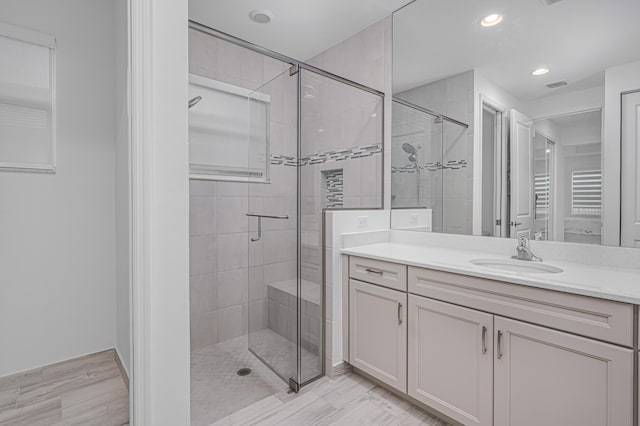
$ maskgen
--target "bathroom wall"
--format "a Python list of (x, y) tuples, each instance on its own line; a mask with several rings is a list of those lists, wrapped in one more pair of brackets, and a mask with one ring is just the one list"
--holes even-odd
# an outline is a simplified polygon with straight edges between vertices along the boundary
[[(348, 349), (345, 345), (343, 333), (343, 323), (348, 320), (343, 313), (349, 298), (344, 298), (343, 265), (340, 250), (343, 246), (343, 234), (363, 232), (370, 232), (379, 231), (387, 237), (390, 221), (390, 210), (363, 210), (361, 211), (332, 211), (326, 212), (325, 240), (326, 274), (326, 351), (325, 370), (328, 375), (332, 376), (339, 371), (339, 366), (344, 361), (343, 352)], [(362, 244), (379, 242), (373, 240)], [(364, 234), (365, 238), (371, 234)], [(421, 231), (415, 234), (423, 234)], [(337, 366), (338, 370), (334, 371)]]
[[(383, 205), (387, 209), (391, 206), (391, 93), (392, 77), (391, 30), (392, 18), (387, 17), (309, 60), (311, 64), (351, 80), (376, 89), (385, 93), (383, 112), (384, 117), (383, 150), (384, 156)], [(329, 375), (333, 375), (333, 367), (342, 362), (342, 282), (334, 277), (341, 272), (341, 264), (336, 266), (331, 248), (335, 243), (335, 236), (352, 229), (381, 229), (389, 227), (389, 210), (369, 210), (370, 211), (326, 211), (325, 216), (325, 276), (326, 280), (325, 295), (325, 344), (325, 370)], [(365, 162), (350, 169), (345, 169), (345, 176), (362, 176), (362, 180), (359, 186), (354, 187), (354, 195), (361, 194), (366, 204), (356, 205), (344, 205), (345, 208), (362, 207), (368, 206), (374, 199), (370, 197), (378, 192), (372, 185), (379, 184), (379, 179), (371, 173), (379, 160), (365, 158)], [(335, 215), (346, 218), (344, 224), (333, 225)], [(315, 239), (323, 237), (314, 230), (312, 235), (314, 239), (314, 251), (316, 246)], [(370, 120), (372, 111), (363, 117)], [(314, 172), (306, 176), (318, 176)], [(368, 218), (359, 221), (358, 216)], [(313, 272), (316, 280), (319, 273)], [(319, 259), (315, 253), (312, 259)]]
[(0, 172), (0, 343), (0, 376), (115, 347), (116, 338), (115, 211), (115, 106), (116, 80), (114, 75), (115, 47), (115, 4), (109, 1), (33, 0), (7, 0), (2, 3), (2, 21), (56, 36), (57, 45), (57, 173), (51, 174)]
[[(262, 328), (269, 322), (267, 284), (296, 278), (296, 168), (289, 163), (296, 161), (296, 149), (295, 79), (288, 74), (288, 65), (224, 42), (194, 30), (190, 30), (190, 72), (210, 78), (269, 94), (272, 98), (270, 184), (252, 184), (217, 181), (192, 181), (190, 186), (191, 228), (191, 349), (200, 348)], [(303, 70), (303, 86), (309, 86), (303, 101), (302, 145), (300, 175), (303, 197), (301, 201), (301, 262), (303, 279), (315, 284), (318, 299), (322, 288), (322, 207), (344, 208), (377, 207), (382, 204), (382, 124), (382, 103), (380, 98)], [(363, 43), (374, 43), (370, 38), (382, 36), (383, 43), (370, 47), (370, 60), (378, 65), (380, 57), (385, 57), (385, 22), (354, 36)], [(269, 214), (289, 214), (289, 221), (263, 220), (264, 237), (260, 242), (248, 244), (249, 234), (255, 235), (255, 219), (248, 221), (244, 214), (249, 211)], [(335, 203), (328, 201), (327, 183), (340, 185), (341, 197)], [(340, 65), (352, 62), (362, 72), (371, 72), (355, 58)], [(329, 58), (339, 48), (333, 48), (319, 56)], [(358, 81), (371, 85), (360, 76), (351, 75)], [(338, 74), (346, 70), (332, 69)], [(384, 85), (382, 80), (375, 84)]]
[(391, 121), (392, 79), (392, 17), (388, 16), (310, 59), (306, 62), (312, 65), (361, 84), (375, 89), (385, 94), (383, 110), (384, 120), (383, 149), (384, 156), (383, 207), (389, 209), (391, 205), (391, 133), (392, 125)]
[[(466, 129), (445, 120), (442, 125), (435, 126), (435, 132), (442, 131), (442, 160), (443, 198), (441, 211), (436, 205), (428, 206), (434, 210), (434, 229), (437, 230), (437, 223), (442, 222), (442, 232), (462, 234), (471, 234), (473, 223), (473, 180), (474, 158), (474, 70), (463, 73), (396, 94), (400, 98), (422, 107), (438, 112), (469, 125)], [(437, 142), (440, 140), (439, 134), (433, 140)]]
[(640, 89), (640, 61), (609, 68), (605, 72), (605, 92), (603, 146), (603, 173), (606, 178), (603, 182), (603, 244), (610, 245), (620, 245), (620, 217), (618, 207), (620, 203), (620, 161), (621, 149), (620, 145), (621, 135), (620, 127), (621, 119), (621, 101), (620, 96), (622, 92)]
[[(246, 334), (250, 321), (257, 329), (266, 326), (266, 309), (267, 297), (265, 276), (268, 280), (294, 279), (296, 274), (295, 225), (295, 168), (283, 164), (270, 165), (271, 184), (203, 180), (190, 182), (190, 276), (191, 346), (193, 350)], [(295, 79), (288, 76), (289, 65), (190, 29), (189, 34), (189, 71), (194, 74), (253, 90), (257, 89), (271, 96), (271, 154), (296, 157)], [(262, 241), (249, 245), (249, 219), (244, 215), (250, 211), (267, 214), (288, 214), (292, 219), (285, 221), (263, 221), (265, 234)], [(249, 302), (255, 316), (248, 320)], [(251, 219), (253, 237), (255, 233), (255, 219)], [(249, 273), (253, 287), (248, 289)]]
[(131, 292), (130, 235), (130, 196), (129, 115), (127, 85), (128, 49), (127, 16), (127, 0), (115, 0), (116, 14), (115, 18), (116, 70), (115, 82), (116, 108), (115, 125), (116, 133), (115, 176), (116, 195), (115, 199), (116, 211), (116, 347), (124, 368), (127, 372), (131, 372), (131, 349), (130, 344), (131, 332), (131, 303), (130, 296)]

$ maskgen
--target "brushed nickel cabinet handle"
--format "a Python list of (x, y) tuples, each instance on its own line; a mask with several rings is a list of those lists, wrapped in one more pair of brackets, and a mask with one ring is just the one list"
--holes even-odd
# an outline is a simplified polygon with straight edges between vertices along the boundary
[(486, 342), (487, 328), (488, 327), (484, 326), (482, 328), (482, 353), (485, 354), (486, 354), (487, 350)]
[(365, 270), (366, 272), (378, 275), (382, 275), (383, 273), (383, 271), (375, 269), (367, 268)]
[(398, 324), (401, 325), (402, 323), (402, 314), (401, 316), (402, 304), (400, 303), (398, 303)]
[(502, 335), (503, 335), (502, 331), (499, 330), (497, 334), (497, 358), (500, 359), (501, 359), (503, 355), (502, 352)]

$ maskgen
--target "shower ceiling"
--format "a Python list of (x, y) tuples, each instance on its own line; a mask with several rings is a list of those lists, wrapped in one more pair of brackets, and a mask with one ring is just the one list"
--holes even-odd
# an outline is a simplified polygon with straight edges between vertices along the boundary
[[(301, 61), (307, 60), (383, 18), (390, 15), (393, 11), (411, 2), (410, 0), (234, 0), (189, 0), (189, 15), (190, 19), (215, 29), (219, 30)], [(275, 17), (267, 24), (258, 24), (250, 20), (249, 13), (256, 8), (265, 9), (271, 12)]]

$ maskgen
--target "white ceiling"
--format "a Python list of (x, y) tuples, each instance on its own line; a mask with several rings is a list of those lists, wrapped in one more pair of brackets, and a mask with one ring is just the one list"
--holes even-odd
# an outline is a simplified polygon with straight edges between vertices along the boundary
[[(522, 100), (531, 100), (547, 95), (602, 85), (604, 81), (604, 68), (640, 60), (640, 0), (563, 0), (550, 6), (544, 5), (542, 0), (418, 0), (394, 15), (394, 90), (400, 91), (473, 69)], [(482, 28), (479, 20), (491, 13), (501, 13), (504, 17), (503, 22), (494, 27)], [(546, 76), (534, 77), (529, 73), (540, 66), (547, 66), (552, 70)], [(565, 79), (570, 84), (563, 88), (551, 90), (543, 85)]]
[[(301, 61), (307, 60), (385, 17), (412, 0), (189, 0), (189, 17), (194, 21)], [(269, 24), (259, 24), (250, 20), (249, 14), (252, 9), (266, 9), (275, 16)]]

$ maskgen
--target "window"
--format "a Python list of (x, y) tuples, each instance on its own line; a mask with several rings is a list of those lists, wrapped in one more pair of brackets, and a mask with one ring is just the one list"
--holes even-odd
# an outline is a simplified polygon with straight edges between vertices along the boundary
[(54, 37), (6, 24), (0, 24), (0, 55), (2, 62), (0, 69), (0, 170), (48, 172), (55, 172), (55, 41)]
[(550, 188), (550, 177), (548, 173), (543, 173), (541, 174), (536, 174), (534, 177), (535, 208), (536, 218), (540, 218), (548, 216)]
[(189, 99), (201, 99), (189, 109), (189, 148), (190, 170), (192, 177), (228, 180), (268, 181), (269, 151), (269, 108), (271, 100), (269, 95), (207, 78), (190, 75)]
[(592, 170), (588, 171), (572, 171), (571, 187), (572, 215), (600, 216), (602, 207), (602, 175), (600, 170)]

